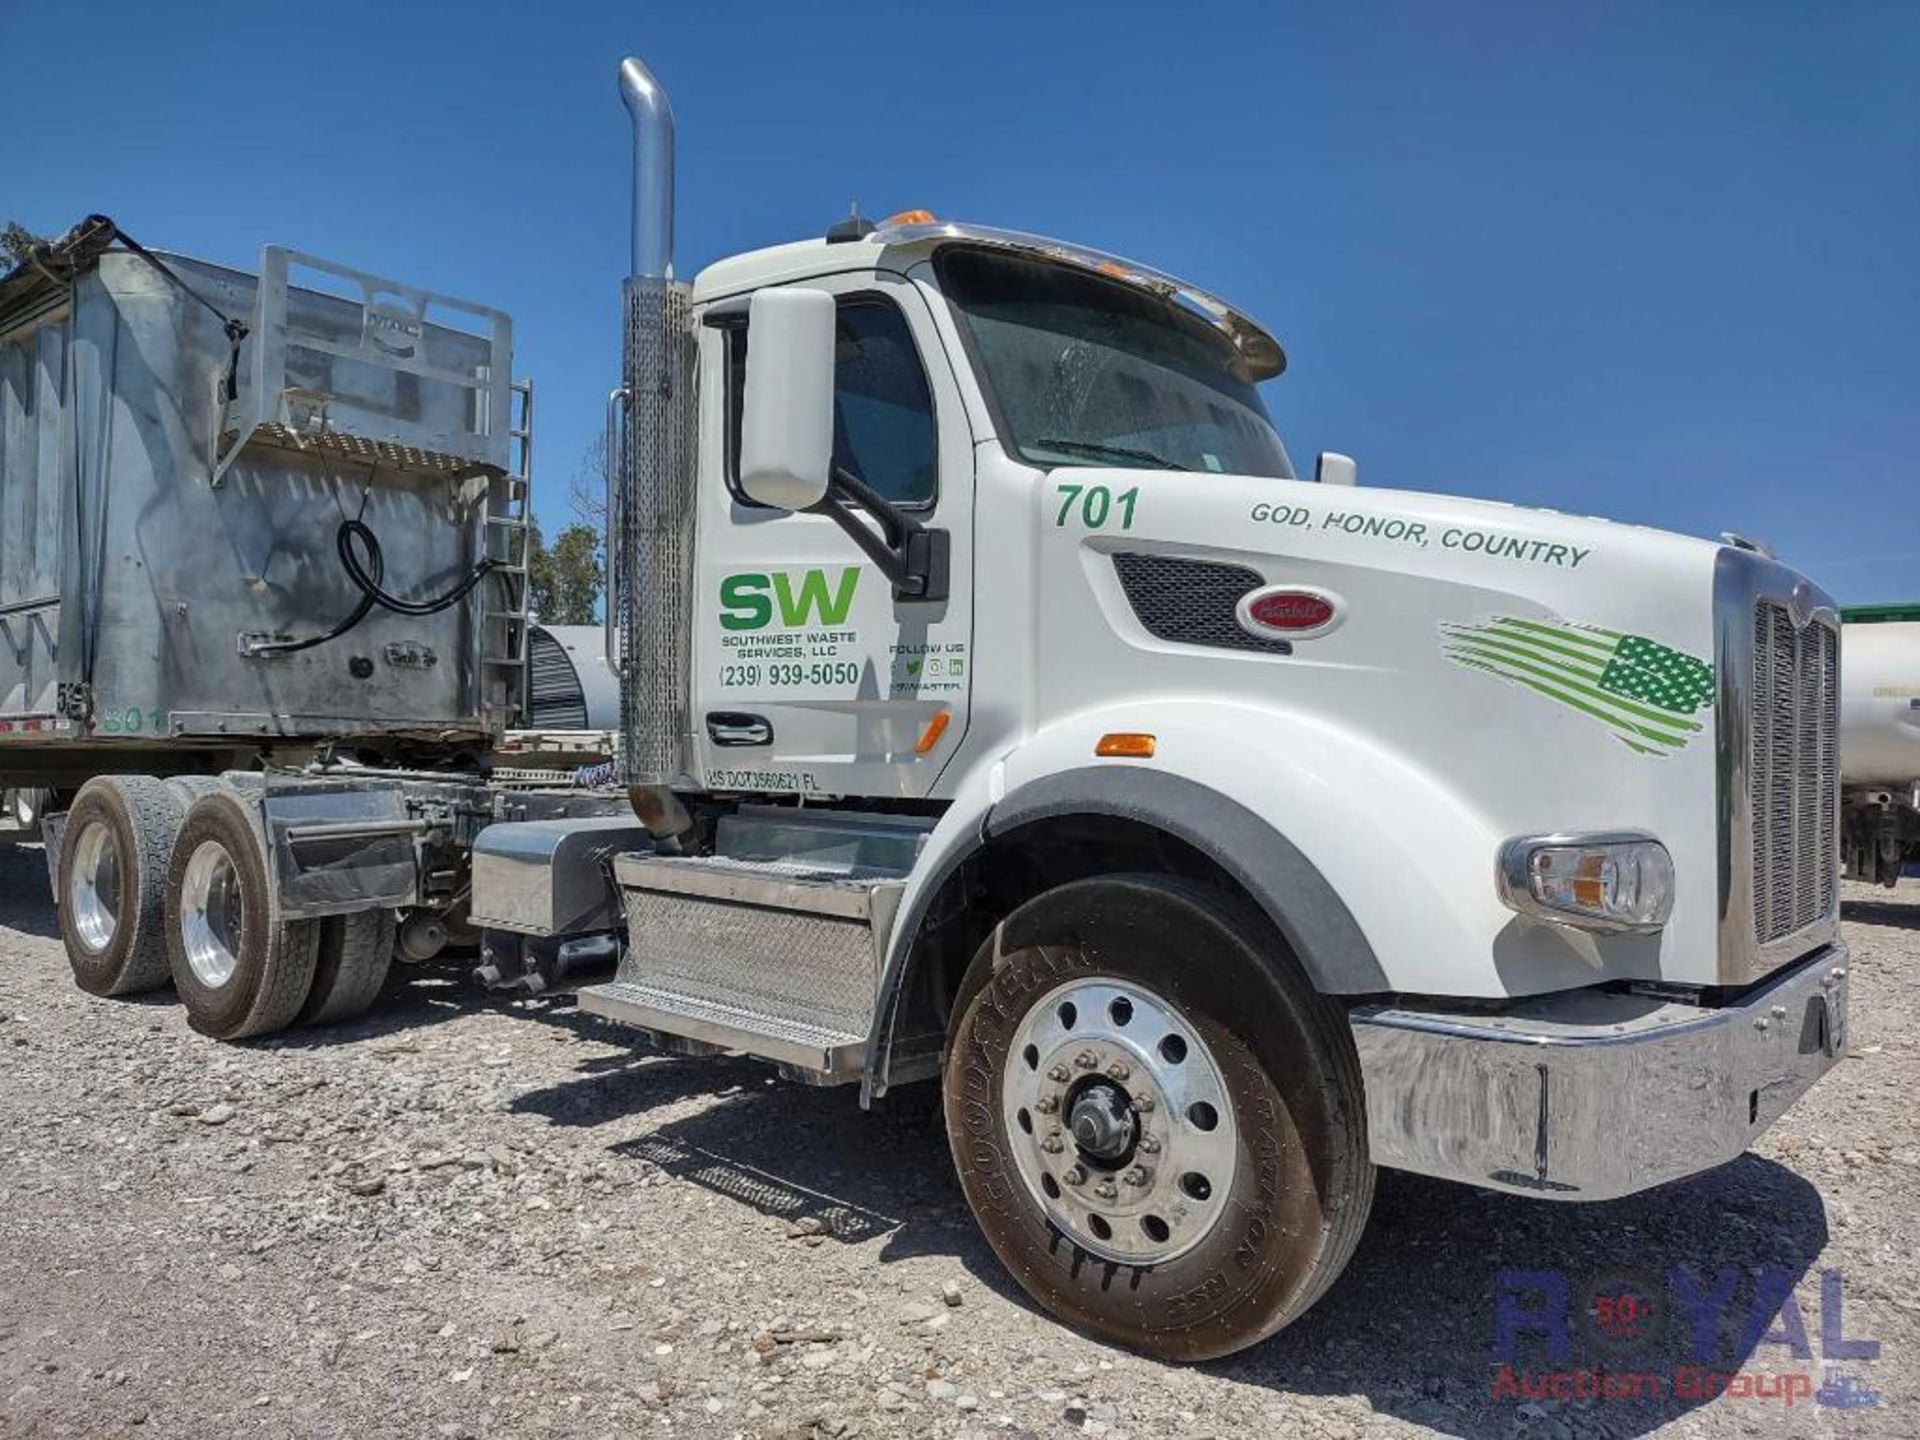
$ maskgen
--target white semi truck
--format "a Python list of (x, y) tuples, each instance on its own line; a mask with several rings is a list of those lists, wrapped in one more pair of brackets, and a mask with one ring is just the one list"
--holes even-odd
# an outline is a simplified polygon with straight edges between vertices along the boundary
[(581, 1006), (686, 1052), (742, 1052), (870, 1103), (908, 1081), (937, 1080), (963, 1190), (993, 1248), (1035, 1300), (1072, 1325), (1159, 1357), (1196, 1360), (1245, 1347), (1294, 1320), (1335, 1280), (1363, 1229), (1380, 1165), (1553, 1200), (1614, 1198), (1730, 1160), (1837, 1061), (1846, 1041), (1848, 956), (1838, 930), (1838, 618), (1819, 589), (1761, 552), (1582, 517), (1419, 492), (1352, 489), (1351, 463), (1323, 456), (1318, 483), (1298, 477), (1260, 398), (1286, 357), (1254, 319), (1185, 281), (1079, 246), (911, 214), (717, 262), (686, 282), (672, 266), (672, 113), (644, 65), (626, 60), (619, 83), (635, 127), (634, 254), (625, 288), (624, 384), (614, 397), (608, 641), (622, 691), (620, 768), (631, 816), (511, 819), (467, 782), (338, 770), (198, 793), (165, 843), (132, 854), (123, 920), (162, 935), (194, 1023), (217, 1034), (258, 1033), (311, 983), (313, 922), (410, 908), (470, 857), (470, 909), (494, 983), (553, 984), (576, 961), (619, 961), (613, 979), (579, 989)]
[(1843, 785), (1842, 842), (1847, 876), (1893, 888), (1909, 864), (1920, 858), (1920, 604), (1852, 606), (1841, 612), (1848, 657), (1842, 692), (1841, 774)]

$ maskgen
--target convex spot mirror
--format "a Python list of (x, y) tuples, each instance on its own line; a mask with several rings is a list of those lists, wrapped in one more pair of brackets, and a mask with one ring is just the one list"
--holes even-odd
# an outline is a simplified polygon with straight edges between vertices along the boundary
[(738, 481), (743, 492), (755, 502), (786, 511), (809, 510), (828, 493), (834, 436), (834, 393), (837, 317), (834, 296), (824, 291), (801, 288), (770, 288), (752, 294), (748, 312), (749, 336), (743, 398)]

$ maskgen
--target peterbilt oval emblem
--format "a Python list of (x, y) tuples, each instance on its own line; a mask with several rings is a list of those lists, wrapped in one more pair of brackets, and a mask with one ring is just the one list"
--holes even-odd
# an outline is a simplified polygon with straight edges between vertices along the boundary
[(1264, 638), (1310, 639), (1329, 632), (1341, 623), (1345, 612), (1344, 601), (1330, 591), (1295, 585), (1269, 585), (1251, 591), (1241, 598), (1236, 608), (1236, 622), (1250, 634)]

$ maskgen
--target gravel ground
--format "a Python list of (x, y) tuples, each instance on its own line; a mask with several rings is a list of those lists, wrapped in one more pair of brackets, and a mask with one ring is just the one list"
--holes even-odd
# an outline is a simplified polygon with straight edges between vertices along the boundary
[[(69, 984), (37, 846), (0, 847), (0, 1433), (301, 1436), (712, 1435), (1350, 1436), (1431, 1430), (1456, 1436), (1919, 1434), (1920, 1263), (1915, 1254), (1920, 1135), (1910, 1098), (1920, 1087), (1920, 881), (1893, 892), (1847, 888), (1856, 1016), (1847, 1061), (1747, 1156), (1711, 1174), (1601, 1207), (1554, 1206), (1387, 1173), (1367, 1238), (1335, 1291), (1283, 1336), (1225, 1363), (1173, 1369), (1079, 1338), (1038, 1314), (1002, 1276), (961, 1204), (927, 1086), (862, 1115), (851, 1092), (777, 1084), (750, 1062), (683, 1060), (646, 1051), (564, 1002), (503, 1004), (436, 972), (398, 972), (380, 1011), (361, 1024), (235, 1047), (195, 1037), (166, 994), (139, 1003), (94, 1000)], [(1635, 1284), (1666, 1313), (1613, 1368), (1662, 1379), (1642, 1398), (1534, 1399), (1499, 1393), (1496, 1314), (1506, 1271), (1555, 1271), (1574, 1295)], [(1720, 1365), (1770, 1393), (1707, 1398), (1668, 1384), (1692, 1351), (1666, 1278), (1677, 1266), (1733, 1287)], [(1530, 1333), (1513, 1363), (1532, 1374), (1609, 1364), (1601, 1335), (1556, 1361)], [(1735, 1334), (1773, 1279), (1798, 1302), (1758, 1345)], [(1778, 1392), (1782, 1375), (1854, 1386), (1848, 1409)], [(1784, 1343), (1799, 1320), (1810, 1357)], [(1844, 1353), (1870, 1337), (1878, 1358)]]

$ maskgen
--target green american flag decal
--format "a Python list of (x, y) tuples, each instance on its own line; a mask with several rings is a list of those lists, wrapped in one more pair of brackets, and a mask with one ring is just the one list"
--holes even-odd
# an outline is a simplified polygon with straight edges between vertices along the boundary
[(1653, 756), (1677, 752), (1705, 727), (1694, 715), (1712, 704), (1714, 689), (1713, 667), (1696, 657), (1647, 638), (1588, 626), (1503, 616), (1475, 625), (1442, 623), (1443, 652), (1449, 660), (1517, 684), (1597, 720), (1634, 751)]

